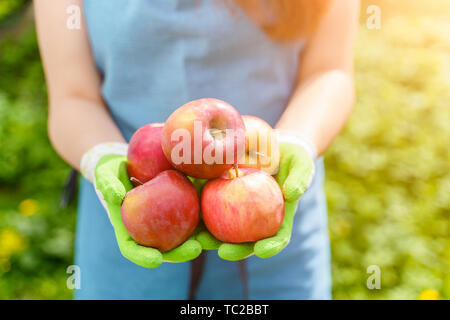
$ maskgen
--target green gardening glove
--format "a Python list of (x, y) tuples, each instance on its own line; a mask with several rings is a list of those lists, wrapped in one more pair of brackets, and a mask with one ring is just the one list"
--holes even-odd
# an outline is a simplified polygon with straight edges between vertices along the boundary
[(95, 168), (95, 174), (94, 185), (97, 193), (102, 203), (107, 211), (115, 232), (117, 242), (122, 255), (136, 264), (146, 268), (156, 268), (165, 261), (170, 262), (183, 262), (191, 260), (200, 255), (202, 249), (200, 243), (194, 239), (196, 233), (189, 239), (178, 247), (163, 253), (156, 249), (139, 245), (131, 238), (124, 225), (121, 218), (121, 204), (126, 193), (133, 188), (128, 176), (126, 165), (127, 157), (123, 155), (113, 154), (108, 154), (101, 157)]
[(217, 239), (203, 226), (196, 236), (197, 241), (201, 243), (203, 249), (208, 250), (213, 250), (218, 249), (218, 254), (222, 259), (234, 261), (243, 259), (253, 254), (261, 258), (268, 258), (274, 256), (287, 246), (290, 240), (291, 236), (294, 217), (297, 207), (298, 199), (307, 189), (312, 179), (314, 172), (314, 165), (313, 156), (301, 146), (291, 143), (280, 143), (280, 159), (279, 170), (275, 177), (283, 193), (285, 201), (285, 215), (280, 229), (275, 236), (254, 242), (241, 244), (223, 243)]

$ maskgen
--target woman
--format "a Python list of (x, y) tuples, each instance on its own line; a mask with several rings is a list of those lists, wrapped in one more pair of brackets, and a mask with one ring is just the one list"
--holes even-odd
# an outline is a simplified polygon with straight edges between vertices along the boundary
[[(184, 247), (172, 255), (163, 255), (149, 248), (128, 246), (122, 225), (106, 189), (122, 189), (97, 168), (110, 164), (111, 157), (104, 161), (107, 154), (125, 154), (126, 143), (137, 128), (147, 123), (164, 121), (175, 109), (188, 101), (205, 97), (213, 97), (227, 101), (241, 113), (258, 116), (286, 134), (281, 158), (304, 164), (324, 152), (342, 128), (351, 111), (354, 97), (352, 70), (352, 49), (359, 9), (357, 0), (254, 0), (162, 0), (108, 1), (86, 0), (57, 1), (35, 0), (37, 29), (49, 92), (49, 136), (56, 150), (72, 166), (83, 171), (86, 178), (81, 183), (79, 200), (75, 263), (81, 267), (81, 288), (74, 293), (77, 299), (186, 299), (192, 286), (189, 263), (161, 263), (162, 259), (175, 262), (191, 260), (199, 254), (193, 248), (207, 249), (208, 243), (200, 239), (190, 239), (191, 249)], [(300, 199), (295, 219), (289, 230), (292, 234), (290, 242), (281, 252), (267, 259), (252, 256), (245, 259), (248, 278), (248, 297), (252, 299), (327, 299), (331, 297), (330, 264), (326, 205), (323, 189), (323, 163), (320, 157), (315, 162), (315, 176), (309, 189)], [(219, 258), (216, 251), (208, 251), (202, 277), (196, 285), (196, 297), (200, 299), (243, 299), (240, 269), (236, 263)], [(312, 169), (301, 175), (292, 175), (292, 165), (285, 165), (284, 179), (277, 178), (287, 200), (296, 200), (303, 192), (306, 181), (312, 177)], [(81, 29), (67, 29), (68, 5), (80, 6), (82, 14)], [(227, 246), (232, 252), (228, 260), (236, 260), (242, 247)], [(285, 180), (289, 180), (296, 196), (287, 196)], [(222, 258), (227, 258), (226, 250), (222, 250)], [(102, 206), (106, 202), (107, 215)]]

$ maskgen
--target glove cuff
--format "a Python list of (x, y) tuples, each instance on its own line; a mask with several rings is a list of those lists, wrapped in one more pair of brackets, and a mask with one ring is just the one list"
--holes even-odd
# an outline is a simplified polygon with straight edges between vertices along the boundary
[(81, 173), (85, 178), (91, 182), (94, 182), (95, 174), (95, 169), (99, 160), (104, 156), (108, 154), (127, 155), (128, 149), (128, 144), (124, 143), (116, 142), (112, 142), (108, 143), (102, 143), (95, 146), (86, 152), (82, 157), (80, 165)]
[(305, 150), (311, 158), (314, 161), (317, 157), (317, 149), (315, 145), (311, 139), (305, 135), (300, 134), (294, 131), (279, 130), (278, 133), (279, 131), (278, 139), (280, 143), (288, 143), (293, 144), (299, 146)]

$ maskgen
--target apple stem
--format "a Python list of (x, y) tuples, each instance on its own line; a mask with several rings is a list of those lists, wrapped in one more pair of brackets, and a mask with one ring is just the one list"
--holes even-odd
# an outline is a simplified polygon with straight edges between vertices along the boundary
[(211, 134), (214, 134), (212, 135), (219, 133), (225, 133), (226, 131), (222, 129), (217, 129), (214, 128), (210, 129)]
[(143, 185), (144, 183), (134, 177), (130, 177), (130, 181), (135, 185)]
[(263, 157), (268, 157), (263, 153), (259, 152), (255, 152), (255, 154)]
[(216, 129), (214, 128), (209, 130), (210, 134), (215, 138), (220, 138), (218, 137), (222, 138), (226, 131), (221, 129)]
[(236, 177), (240, 177), (239, 176), (238, 164), (234, 164), (233, 167), (235, 171)]

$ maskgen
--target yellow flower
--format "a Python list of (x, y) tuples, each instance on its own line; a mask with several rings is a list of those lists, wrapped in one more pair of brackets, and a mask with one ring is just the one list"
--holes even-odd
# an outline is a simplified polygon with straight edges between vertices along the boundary
[(427, 289), (423, 291), (422, 291), (419, 296), (418, 299), (421, 300), (439, 300), (440, 298), (439, 292), (437, 290), (431, 289)]
[(12, 229), (5, 229), (0, 232), (0, 258), (8, 257), (14, 254), (22, 251), (26, 249), (27, 244), (26, 243), (26, 239), (22, 236)]
[(24, 199), (19, 205), (19, 212), (24, 215), (26, 216), (30, 216), (34, 215), (37, 211), (38, 205), (37, 201), (36, 201), (32, 199)]

